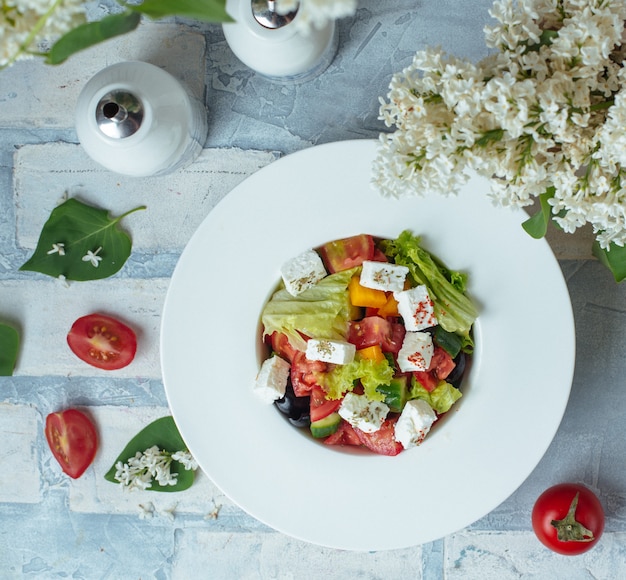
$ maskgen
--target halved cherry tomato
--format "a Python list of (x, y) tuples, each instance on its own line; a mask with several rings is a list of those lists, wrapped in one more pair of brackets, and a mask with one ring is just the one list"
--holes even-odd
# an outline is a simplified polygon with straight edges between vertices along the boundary
[(333, 241), (323, 245), (320, 249), (320, 253), (325, 265), (330, 273), (335, 273), (361, 265), (364, 260), (372, 260), (375, 249), (374, 241), (371, 235), (363, 234)]
[(378, 316), (368, 316), (359, 321), (350, 321), (347, 341), (355, 345), (357, 349), (361, 349), (378, 344), (382, 347), (383, 352), (398, 353), (402, 345), (406, 331), (403, 324), (391, 322)]
[(285, 334), (276, 331), (272, 333), (269, 339), (272, 350), (287, 361), (292, 362), (294, 356), (297, 351), (291, 344), (288, 338)]
[(355, 427), (354, 430), (362, 444), (369, 448), (372, 451), (379, 454), (393, 456), (399, 454), (403, 449), (403, 445), (395, 440), (395, 425), (397, 418), (386, 419), (379, 430), (372, 433), (366, 433)]
[(319, 386), (315, 386), (311, 389), (310, 396), (310, 418), (311, 422), (317, 421), (322, 419), (337, 411), (341, 404), (341, 399), (335, 400), (328, 400), (323, 389)]
[(100, 314), (91, 314), (80, 318), (74, 322), (67, 336), (67, 342), (73, 353), (86, 363), (104, 370), (115, 370), (127, 366), (134, 358), (137, 347), (136, 335), (132, 329), (112, 317)]
[(320, 361), (312, 361), (307, 359), (305, 353), (301, 351), (296, 351), (293, 357), (291, 368), (291, 380), (293, 389), (296, 396), (307, 396), (314, 387), (319, 386), (319, 374), (327, 371), (328, 367), (326, 362)]
[(562, 483), (549, 488), (540, 495), (535, 504), (532, 511), (532, 526), (539, 540), (548, 548), (558, 553), (566, 555), (576, 555), (588, 551), (597, 543), (603, 533), (605, 520), (603, 507), (595, 494), (589, 489), (583, 485), (570, 483)]
[(49, 414), (46, 418), (45, 435), (51, 451), (65, 473), (74, 479), (81, 476), (94, 459), (98, 445), (97, 440), (96, 430), (93, 424), (85, 414), (75, 409), (69, 409), (64, 411)]

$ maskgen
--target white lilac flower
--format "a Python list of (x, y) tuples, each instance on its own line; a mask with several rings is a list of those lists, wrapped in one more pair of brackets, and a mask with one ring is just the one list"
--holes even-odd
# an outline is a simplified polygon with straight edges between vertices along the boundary
[(490, 13), (497, 23), (484, 29), (486, 44), (495, 51), (476, 65), (431, 48), (417, 52), (411, 64), (391, 79), (387, 100), (381, 99), (380, 120), (395, 131), (381, 135), (371, 180), (383, 195), (393, 197), (419, 196), (428, 191), (445, 194), (456, 193), (467, 179), (463, 171), (468, 168), (492, 179), (492, 198), (501, 206), (525, 206), (553, 186), (555, 193), (551, 202), (554, 219), (569, 233), (589, 222), (601, 246), (626, 244), (626, 93), (626, 70), (622, 65), (626, 57), (626, 1), (617, 0), (495, 0)]
[(298, 18), (294, 21), (300, 31), (307, 35), (314, 28), (320, 29), (327, 25), (330, 21), (354, 14), (357, 6), (357, 0), (276, 0), (276, 11), (280, 14), (287, 14), (298, 9)]
[(126, 489), (131, 490), (135, 489), (144, 490), (150, 489), (154, 480), (161, 486), (173, 486), (177, 484), (177, 473), (171, 473), (172, 460), (180, 462), (186, 470), (197, 470), (197, 464), (188, 451), (179, 451), (172, 453), (162, 450), (156, 444), (143, 452), (138, 452), (125, 463), (118, 461), (115, 466), (116, 471), (114, 477)]
[(91, 262), (92, 266), (97, 267), (99, 266), (99, 263), (102, 259), (102, 257), (98, 255), (102, 248), (103, 247), (99, 247), (94, 251), (89, 250), (86, 255), (82, 256), (82, 261), (88, 262), (87, 261)]
[(2, 5), (0, 12), (0, 69), (11, 64), (17, 59), (28, 58), (33, 53), (38, 52), (45, 42), (52, 41), (85, 21), (85, 4), (83, 0), (6, 0)]
[(64, 243), (53, 243), (52, 246), (51, 251), (50, 249), (47, 253), (48, 255), (56, 253), (58, 253), (60, 257), (65, 255)]

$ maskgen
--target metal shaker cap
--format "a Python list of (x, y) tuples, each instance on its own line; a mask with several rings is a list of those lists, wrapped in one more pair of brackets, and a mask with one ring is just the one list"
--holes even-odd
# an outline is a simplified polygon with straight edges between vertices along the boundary
[(296, 15), (297, 9), (287, 14), (283, 15), (276, 12), (276, 4), (275, 0), (251, 0), (252, 10), (253, 15), (256, 21), (264, 27), (270, 29), (278, 29), (292, 22)]
[(100, 131), (109, 137), (116, 139), (120, 139), (128, 137), (137, 132), (141, 126), (144, 115), (144, 108), (141, 100), (131, 93), (124, 90), (114, 90), (103, 96), (96, 107), (96, 119), (97, 125)]

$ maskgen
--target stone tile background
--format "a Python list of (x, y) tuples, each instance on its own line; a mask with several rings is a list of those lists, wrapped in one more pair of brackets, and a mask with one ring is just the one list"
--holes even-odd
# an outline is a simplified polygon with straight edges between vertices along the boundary
[[(383, 128), (377, 118), (378, 96), (385, 95), (390, 75), (408, 64), (414, 51), (427, 45), (441, 45), (451, 53), (478, 60), (486, 54), (482, 35), (490, 0), (423, 2), (396, 0), (393, 4), (361, 0), (357, 16), (340, 22), (340, 50), (325, 74), (305, 85), (277, 85), (258, 76), (235, 60), (217, 26), (175, 21), (143, 24), (137, 33), (79, 55), (58, 68), (46, 67), (36, 61), (23, 62), (0, 73), (0, 318), (21, 329), (22, 347), (15, 376), (0, 379), (0, 578), (211, 578), (238, 579), (303, 578), (428, 579), (617, 579), (626, 576), (626, 474), (624, 456), (625, 293), (588, 254), (588, 236), (550, 238), (570, 289), (577, 330), (577, 364), (570, 403), (555, 440), (534, 472), (506, 502), (467, 529), (427, 545), (403, 550), (372, 553), (344, 552), (306, 544), (273, 531), (241, 511), (202, 474), (190, 490), (179, 494), (125, 494), (102, 478), (121, 447), (148, 421), (169, 413), (159, 370), (158, 331), (167, 284), (182, 248), (206, 213), (242, 179), (282, 155), (328, 141), (376, 137)], [(84, 154), (73, 130), (73, 105), (84, 83), (106, 64), (129, 59), (146, 60), (169, 70), (207, 101), (211, 130), (202, 156), (187, 169), (159, 180), (132, 180), (103, 171)], [(133, 238), (134, 251), (125, 268), (108, 281), (65, 285), (18, 269), (32, 251), (42, 224), (60, 198), (69, 193), (120, 213), (144, 202), (151, 211), (130, 215), (125, 223)], [(533, 501), (548, 485), (567, 480), (583, 482), (597, 491), (607, 510), (606, 534), (596, 548), (582, 557), (568, 558), (547, 552), (534, 538), (529, 519)], [(138, 329), (141, 339), (136, 361), (128, 368), (109, 374), (83, 366), (65, 347), (65, 334), (75, 318), (95, 308), (117, 314)], [(64, 476), (47, 449), (42, 430), (48, 412), (75, 405), (91, 414), (104, 437), (94, 465), (77, 481)], [(536, 332), (549, 332), (550, 321)]]

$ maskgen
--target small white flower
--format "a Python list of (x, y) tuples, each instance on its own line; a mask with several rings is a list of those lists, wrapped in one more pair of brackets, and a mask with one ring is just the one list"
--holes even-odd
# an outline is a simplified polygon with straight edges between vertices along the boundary
[(102, 248), (103, 247), (99, 247), (94, 251), (89, 250), (86, 255), (82, 257), (82, 261), (87, 262), (91, 262), (92, 266), (97, 267), (99, 266), (99, 263), (102, 259), (102, 257), (98, 255)]
[(65, 255), (64, 243), (55, 243), (53, 244), (52, 245), (52, 249), (47, 252), (48, 255), (55, 254), (53, 253), (58, 253), (60, 257)]
[(193, 456), (187, 451), (178, 451), (172, 454), (172, 459), (179, 462), (183, 465), (186, 470), (191, 470), (195, 471), (198, 467), (197, 463)]
[(180, 461), (188, 471), (197, 469), (197, 464), (188, 451), (179, 451), (172, 454), (159, 448), (155, 445), (147, 449), (143, 453), (138, 452), (125, 463), (119, 462), (115, 465), (116, 471), (114, 478), (126, 489), (131, 490), (136, 489), (145, 490), (150, 489), (154, 479), (161, 486), (173, 486), (177, 484), (178, 474), (170, 472), (172, 460)]

